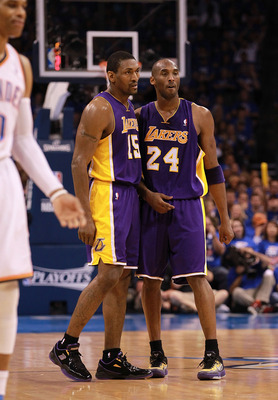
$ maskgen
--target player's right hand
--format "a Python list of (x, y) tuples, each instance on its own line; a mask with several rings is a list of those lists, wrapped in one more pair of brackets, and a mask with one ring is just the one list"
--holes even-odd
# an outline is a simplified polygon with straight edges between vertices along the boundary
[(85, 226), (84, 227), (80, 227), (78, 231), (78, 236), (79, 238), (84, 244), (92, 246), (94, 245), (96, 230), (94, 222), (91, 217), (92, 216), (87, 216), (87, 222)]

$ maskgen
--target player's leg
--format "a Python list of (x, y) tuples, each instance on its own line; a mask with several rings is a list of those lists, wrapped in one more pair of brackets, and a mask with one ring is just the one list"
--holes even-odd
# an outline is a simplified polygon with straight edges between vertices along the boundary
[(188, 282), (192, 289), (194, 294), (195, 303), (197, 308), (200, 321), (206, 340), (216, 339), (216, 328), (215, 305), (215, 297), (212, 289), (205, 276), (191, 276), (187, 278)]
[(122, 274), (118, 283), (112, 290), (108, 292), (104, 299), (103, 304), (103, 314), (105, 325), (105, 335), (104, 350), (111, 353), (111, 349), (116, 349), (120, 350), (121, 337), (125, 318), (126, 308), (126, 301), (129, 284), (130, 283), (131, 271), (126, 269), (125, 269)]
[(171, 254), (170, 260), (173, 270), (173, 278), (176, 283), (183, 283), (182, 279), (186, 278), (194, 293), (194, 297), (205, 339), (205, 356), (202, 371), (198, 373), (198, 379), (221, 379), (225, 374), (224, 367), (219, 354), (216, 331), (215, 298), (211, 287), (206, 278), (206, 274), (207, 270), (206, 266), (205, 245), (205, 213), (202, 199), (184, 200), (175, 202), (175, 210), (173, 222), (169, 236), (170, 240)]
[(220, 379), (226, 376), (222, 359), (219, 354), (216, 330), (215, 302), (215, 298), (212, 289), (207, 280), (204, 276), (193, 276), (191, 277), (186, 277), (193, 291), (196, 305), (200, 321), (205, 338), (205, 355), (201, 365), (203, 368), (198, 374), (198, 378), (202, 380), (216, 379)]
[(144, 283), (142, 289), (142, 304), (146, 321), (147, 328), (149, 336), (150, 342), (155, 341), (161, 341), (161, 285), (162, 281), (157, 279), (151, 279), (144, 276)]
[(8, 377), (8, 368), (11, 355), (13, 352), (16, 339), (17, 325), (17, 311), (19, 296), (19, 292), (18, 281), (14, 279), (32, 276), (32, 266), (28, 236), (28, 228), (25, 202), (20, 178), (18, 172), (12, 159), (9, 158), (1, 160), (0, 177), (0, 187), (3, 188), (3, 195), (0, 196), (0, 208), (1, 212), (0, 219), (0, 310), (0, 397), (4, 398)]
[(157, 279), (151, 279), (144, 276), (144, 282), (142, 290), (142, 304), (144, 312), (150, 343), (151, 353), (150, 360), (150, 364), (149, 368), (153, 371), (153, 377), (164, 377), (168, 374), (168, 370), (167, 359), (164, 353), (162, 345), (161, 334), (161, 307), (162, 303), (161, 294), (161, 285), (162, 281)]
[(140, 249), (139, 266), (137, 276), (144, 278), (142, 293), (142, 303), (149, 335), (151, 355), (150, 358), (150, 368), (153, 373), (153, 377), (162, 377), (166, 376), (168, 372), (167, 365), (167, 360), (163, 350), (161, 338), (161, 294), (160, 290), (168, 259), (168, 245), (167, 228), (169, 221), (169, 215), (164, 215), (156, 213), (147, 203), (143, 203), (141, 214), (141, 232)]
[(121, 337), (125, 318), (127, 293), (130, 280), (131, 272), (127, 269), (123, 273), (118, 283), (105, 297), (103, 304), (103, 313), (105, 324), (105, 342), (103, 356), (99, 362), (96, 374), (96, 378), (101, 379), (142, 379), (151, 377), (152, 375), (151, 370), (135, 367), (129, 363), (121, 350)]
[(120, 185), (113, 184), (113, 191), (117, 193), (112, 198), (116, 198), (113, 209), (114, 219), (115, 253), (120, 260), (126, 264), (124, 271), (117, 285), (105, 296), (103, 304), (103, 312), (105, 323), (105, 344), (102, 358), (99, 362), (96, 374), (97, 379), (140, 379), (150, 377), (152, 374), (150, 370), (142, 369), (131, 365), (121, 351), (120, 345), (126, 310), (127, 295), (131, 274), (131, 269), (137, 269), (138, 264), (140, 229), (139, 202), (137, 192), (133, 186), (128, 187)]
[(0, 283), (0, 354), (0, 398), (3, 399), (6, 392), (6, 388), (9, 374), (9, 364), (12, 353), (13, 353), (16, 339), (17, 325), (17, 309), (19, 297), (19, 289), (17, 281), (13, 281), (9, 282), (4, 282)]
[(66, 376), (78, 381), (86, 381), (91, 380), (92, 376), (81, 360), (80, 356), (78, 339), (84, 327), (94, 314), (102, 302), (106, 294), (115, 287), (119, 280), (123, 270), (123, 267), (104, 264), (100, 259), (97, 276), (90, 283), (82, 292), (78, 300), (77, 304), (73, 313), (67, 330), (62, 340), (57, 342), (51, 351), (49, 355), (51, 361), (60, 367), (62, 371)]

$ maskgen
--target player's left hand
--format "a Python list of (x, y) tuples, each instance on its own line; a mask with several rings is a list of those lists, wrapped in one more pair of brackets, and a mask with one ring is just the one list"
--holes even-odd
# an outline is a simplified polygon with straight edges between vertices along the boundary
[(53, 202), (53, 206), (55, 214), (60, 223), (61, 227), (76, 228), (85, 226), (86, 222), (85, 214), (83, 209), (78, 198), (68, 193), (66, 193), (56, 198)]

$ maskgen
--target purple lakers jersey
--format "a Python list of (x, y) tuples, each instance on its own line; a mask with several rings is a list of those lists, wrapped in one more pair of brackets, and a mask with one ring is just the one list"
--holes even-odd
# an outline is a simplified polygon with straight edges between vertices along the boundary
[(150, 190), (173, 196), (174, 199), (190, 199), (202, 196), (207, 193), (207, 184), (205, 176), (203, 161), (204, 153), (198, 145), (198, 136), (193, 123), (191, 105), (192, 103), (184, 99), (180, 99), (179, 107), (176, 111), (169, 119), (165, 120), (161, 114), (157, 110), (155, 102), (150, 103), (142, 107), (139, 121), (140, 143), (140, 147), (142, 158), (143, 173), (146, 185)]
[(100, 181), (136, 184), (140, 182), (142, 173), (141, 166), (141, 157), (139, 148), (138, 125), (134, 110), (132, 103), (128, 100), (128, 108), (109, 93), (103, 92), (97, 96), (103, 97), (110, 105), (113, 111), (114, 117), (114, 129), (112, 133), (105, 138), (100, 140), (96, 151), (93, 157), (89, 170), (89, 176)]

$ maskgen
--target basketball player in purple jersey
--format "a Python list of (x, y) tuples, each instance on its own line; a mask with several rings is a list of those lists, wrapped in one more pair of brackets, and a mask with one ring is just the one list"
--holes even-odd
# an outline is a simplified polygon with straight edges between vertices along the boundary
[(207, 272), (205, 253), (205, 220), (204, 207), (202, 197), (207, 193), (207, 184), (215, 201), (221, 218), (220, 241), (228, 244), (233, 236), (227, 209), (224, 179), (222, 170), (217, 161), (213, 119), (209, 110), (178, 97), (178, 91), (180, 82), (179, 71), (175, 63), (167, 59), (161, 59), (154, 64), (150, 81), (156, 90), (157, 100), (137, 110), (136, 114), (139, 120), (140, 148), (142, 159), (144, 181), (140, 185), (139, 191), (144, 201), (142, 207), (140, 258), (137, 276), (144, 278), (142, 300), (151, 346), (150, 368), (154, 377), (164, 377), (167, 373), (167, 359), (164, 354), (161, 339), (161, 322), (160, 318), (161, 300), (160, 289), (168, 259), (173, 269), (173, 278), (176, 283), (189, 283), (193, 291), (200, 320), (206, 341), (204, 358), (201, 364), (203, 368), (198, 374), (198, 379), (220, 379), (225, 376), (224, 366), (218, 350), (214, 297), (212, 290), (205, 276)]
[(14, 162), (11, 157), (17, 160), (29, 176), (52, 202), (55, 213), (61, 225), (76, 228), (85, 224), (84, 212), (78, 199), (68, 194), (51, 170), (41, 150), (33, 136), (33, 118), (30, 103), (30, 96), (32, 88), (32, 69), (29, 61), (25, 56), (20, 56), (17, 52), (8, 42), (10, 37), (20, 37), (25, 24), (27, 1), (23, 0), (0, 0), (0, 369), (0, 399), (4, 399), (8, 377), (9, 360), (14, 349), (17, 329), (17, 308), (19, 296), (19, 280), (33, 275), (29, 241), (29, 236), (24, 195), (20, 178)]
[[(99, 362), (96, 377), (100, 379), (139, 379), (151, 377), (152, 371), (135, 367), (128, 363), (120, 348), (121, 335), (125, 317), (127, 292), (130, 279), (130, 269), (137, 269), (138, 261), (140, 228), (139, 201), (136, 187), (141, 179), (141, 157), (139, 149), (138, 125), (132, 104), (128, 97), (137, 92), (139, 73), (139, 65), (132, 55), (126, 52), (119, 51), (112, 54), (107, 60), (107, 72), (110, 83), (108, 89), (95, 97), (85, 108), (78, 128), (72, 164), (72, 169), (75, 191), (84, 208), (87, 221), (86, 226), (79, 229), (79, 238), (87, 245), (92, 246), (92, 265), (98, 265), (98, 274), (81, 294), (78, 301), (67, 330), (62, 340), (55, 344), (50, 353), (50, 359), (61, 368), (65, 375), (75, 380), (89, 381), (93, 378), (80, 359), (78, 339), (84, 327), (102, 303), (105, 323), (105, 339), (103, 357)], [(90, 190), (88, 184), (88, 173), (91, 180)]]

